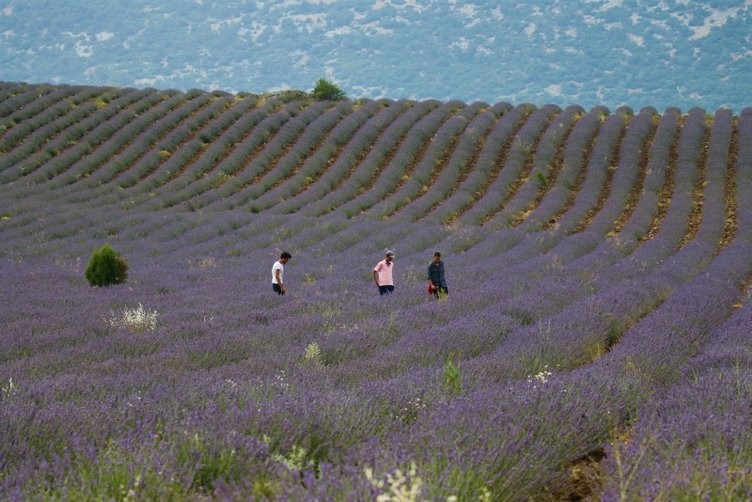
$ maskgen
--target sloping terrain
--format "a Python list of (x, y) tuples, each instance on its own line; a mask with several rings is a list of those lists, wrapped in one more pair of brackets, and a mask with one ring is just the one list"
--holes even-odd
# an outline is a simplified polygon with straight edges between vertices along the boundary
[[(408, 499), (513, 500), (522, 499), (742, 497), (752, 491), (750, 417), (749, 287), (752, 267), (752, 110), (642, 110), (403, 100), (317, 101), (302, 92), (256, 95), (1, 83), (0, 88), (0, 264), (2, 272), (0, 358), (0, 498), (193, 498), (206, 493), (233, 498), (371, 499), (402, 494)], [(108, 242), (130, 262), (128, 282), (106, 288), (89, 288), (82, 274), (92, 250)], [(426, 294), (426, 268), (435, 250), (444, 255), (450, 294), (440, 300)], [(387, 248), (395, 250), (395, 293), (380, 298), (370, 273)], [(294, 255), (286, 270), (287, 296), (272, 295), (269, 271), (282, 250)]]

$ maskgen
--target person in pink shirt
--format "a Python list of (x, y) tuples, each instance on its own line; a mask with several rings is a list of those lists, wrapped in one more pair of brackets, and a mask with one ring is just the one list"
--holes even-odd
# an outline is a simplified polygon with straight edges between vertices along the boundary
[(393, 268), (394, 252), (390, 250), (386, 252), (385, 259), (377, 263), (377, 264), (373, 270), (373, 275), (374, 281), (379, 289), (380, 294), (383, 295), (394, 291), (393, 274)]

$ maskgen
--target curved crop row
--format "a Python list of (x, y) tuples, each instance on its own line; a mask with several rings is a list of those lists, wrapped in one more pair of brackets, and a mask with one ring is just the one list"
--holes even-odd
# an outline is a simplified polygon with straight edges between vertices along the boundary
[(337, 209), (369, 189), (373, 182), (379, 175), (383, 167), (389, 163), (399, 150), (408, 133), (416, 123), (438, 107), (438, 103), (433, 101), (424, 101), (411, 106), (394, 121), (375, 142), (364, 158), (356, 164), (349, 167), (347, 178), (340, 183), (320, 199), (304, 209), (304, 214), (319, 216)]
[(532, 113), (515, 136), (505, 156), (505, 164), (497, 167), (498, 171), (484, 188), (483, 195), (477, 197), (476, 204), (462, 215), (459, 221), (465, 224), (480, 224), (503, 205), (515, 190), (514, 184), (520, 177), (535, 150), (535, 146), (546, 128), (560, 111), (559, 107), (552, 105), (547, 105), (536, 110)]
[[(209, 206), (214, 203), (221, 202), (231, 209), (236, 204), (226, 205), (228, 198), (254, 186), (263, 176), (273, 172), (276, 164), (292, 147), (295, 143), (305, 132), (310, 124), (319, 119), (321, 115), (332, 108), (332, 103), (318, 102), (320, 103), (298, 103), (297, 106), (301, 107), (299, 113), (285, 121), (280, 127), (274, 129), (271, 136), (260, 138), (261, 143), (257, 145), (257, 151), (240, 165), (238, 172), (228, 173), (232, 177), (197, 201), (192, 199), (191, 206), (196, 208), (196, 202)], [(254, 141), (258, 138), (250, 138)]]
[(203, 198), (203, 193), (219, 187), (241, 172), (248, 159), (253, 157), (277, 131), (293, 117), (304, 109), (304, 105), (301, 101), (284, 102), (280, 100), (272, 99), (266, 101), (254, 110), (243, 117), (242, 121), (230, 130), (231, 134), (224, 146), (222, 153), (216, 156), (210, 166), (204, 164), (201, 178), (194, 181), (181, 190), (174, 190), (165, 196), (164, 206), (170, 207), (189, 199), (193, 203)]
[[(47, 146), (52, 136), (59, 134), (61, 130), (78, 122), (97, 109), (95, 103), (90, 102), (91, 98), (100, 93), (99, 89), (90, 87), (78, 88), (71, 88), (70, 92), (54, 92), (49, 94), (49, 99), (37, 99), (30, 105), (19, 110), (35, 115), (27, 117), (20, 113), (11, 117), (15, 124), (0, 139), (0, 151), (4, 152), (0, 164), (0, 169), (5, 176), (3, 181), (9, 181), (18, 177), (25, 176), (35, 169), (35, 165), (26, 166), (23, 162), (26, 158), (34, 153), (47, 151), (48, 156), (54, 155), (55, 146)], [(8, 174), (14, 176), (9, 179)]]
[(45, 160), (36, 171), (32, 179), (34, 184), (41, 184), (46, 180), (50, 180), (45, 189), (55, 189), (75, 182), (80, 172), (71, 169), (74, 165), (78, 166), (79, 162), (86, 156), (92, 153), (128, 122), (131, 118), (122, 110), (127, 110), (138, 113), (148, 107), (150, 102), (155, 102), (159, 99), (155, 90), (132, 91), (115, 98), (108, 96), (106, 101), (101, 97), (97, 98), (98, 111), (67, 130), (55, 140), (61, 146), (56, 149), (53, 156)]
[(331, 193), (344, 182), (348, 182), (351, 171), (354, 167), (360, 164), (369, 151), (388, 127), (411, 106), (405, 101), (394, 102), (383, 100), (376, 103), (381, 110), (371, 116), (367, 122), (357, 129), (349, 142), (339, 147), (340, 151), (336, 158), (330, 158), (327, 162), (329, 166), (327, 170), (319, 175), (307, 177), (304, 181), (305, 185), (291, 198), (277, 205), (276, 210), (287, 213), (292, 213), (319, 201), (325, 196)]

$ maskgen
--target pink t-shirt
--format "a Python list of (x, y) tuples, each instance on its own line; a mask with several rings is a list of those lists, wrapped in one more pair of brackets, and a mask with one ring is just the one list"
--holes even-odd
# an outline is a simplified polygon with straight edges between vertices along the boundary
[(378, 282), (380, 286), (393, 285), (393, 275), (392, 277), (393, 264), (387, 264), (386, 260), (382, 260), (377, 264), (373, 270), (378, 273)]

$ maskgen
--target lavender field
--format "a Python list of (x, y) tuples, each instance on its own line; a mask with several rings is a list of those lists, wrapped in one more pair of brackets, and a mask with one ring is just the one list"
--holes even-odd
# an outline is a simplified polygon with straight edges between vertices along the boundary
[[(405, 100), (316, 101), (296, 90), (264, 95), (3, 82), (0, 86), (0, 497), (4, 500), (739, 500), (752, 498), (752, 292), (752, 110), (617, 109)], [(92, 252), (108, 243), (130, 263), (125, 284), (91, 288), (83, 274)], [(426, 269), (435, 250), (443, 252), (450, 294), (439, 300), (426, 293)], [(370, 273), (387, 248), (395, 250), (395, 293), (380, 297)], [(270, 288), (270, 268), (283, 250), (293, 254), (284, 274), (289, 293), (277, 297)]]

